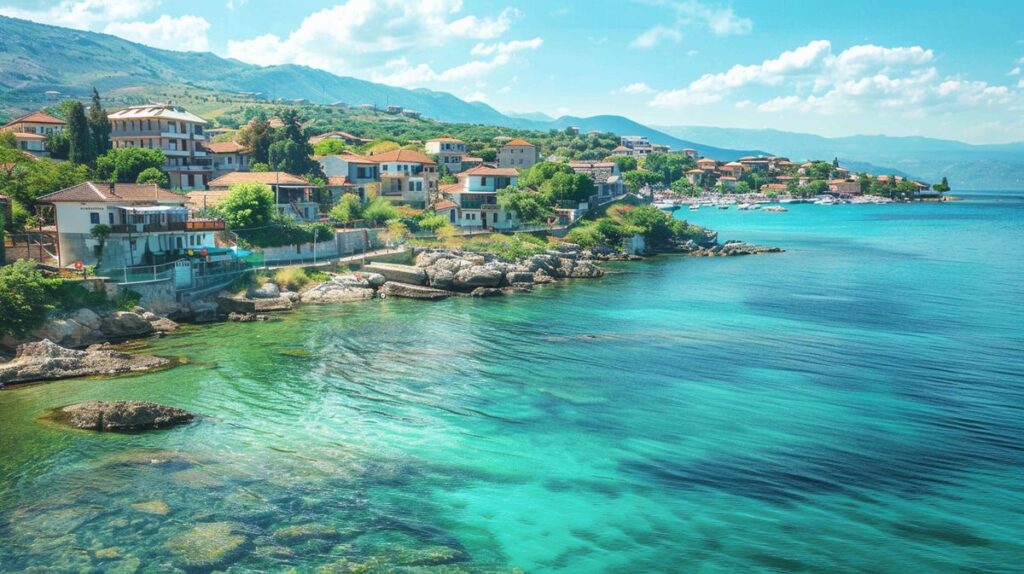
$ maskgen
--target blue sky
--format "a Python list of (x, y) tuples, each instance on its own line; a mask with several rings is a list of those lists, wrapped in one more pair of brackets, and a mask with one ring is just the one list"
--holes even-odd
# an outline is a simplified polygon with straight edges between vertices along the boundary
[(340, 0), (335, 2), (239, 0), (62, 0), (58, 1), (4, 0), (0, 14), (109, 33), (162, 48), (209, 51), (257, 64), (298, 63), (378, 82), (448, 91), (464, 99), (482, 100), (503, 111), (583, 115), (615, 113), (654, 125), (700, 125), (782, 129), (830, 135), (874, 134), (925, 135), (983, 143), (1024, 141), (1024, 2), (1014, 1), (788, 2), (717, 2), (710, 0), (632, 0), (479, 2), (468, 0)]

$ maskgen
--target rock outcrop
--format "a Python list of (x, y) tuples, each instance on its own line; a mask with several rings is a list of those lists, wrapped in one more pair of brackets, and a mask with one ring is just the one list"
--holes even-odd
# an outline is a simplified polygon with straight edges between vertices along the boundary
[(374, 283), (383, 284), (385, 279), (382, 275), (369, 273), (371, 274), (345, 274), (332, 276), (330, 281), (325, 282), (309, 289), (301, 294), (301, 301), (305, 303), (321, 304), (326, 303), (335, 303), (371, 299), (374, 295)]
[(407, 265), (383, 263), (371, 263), (364, 266), (362, 270), (367, 273), (381, 274), (388, 282), (395, 282), (413, 285), (424, 285), (427, 280), (426, 272), (420, 267)]
[(20, 345), (14, 359), (8, 363), (0, 365), (0, 387), (5, 384), (99, 375), (112, 375), (150, 370), (170, 365), (170, 360), (152, 356), (131, 354), (106, 349), (84, 350), (73, 350), (62, 347), (48, 340)]
[(440, 300), (452, 296), (452, 292), (440, 289), (418, 285), (412, 285), (390, 281), (386, 281), (380, 291), (387, 296), (391, 297), (430, 300)]
[(596, 263), (593, 255), (574, 244), (562, 244), (556, 249), (513, 262), (501, 261), (496, 255), (473, 253), (456, 250), (435, 249), (425, 250), (417, 255), (416, 266), (423, 269), (427, 278), (427, 286), (437, 289), (476, 296), (491, 296), (503, 289), (507, 291), (530, 291), (534, 284), (544, 284), (563, 278), (599, 278), (605, 273)]
[(193, 421), (194, 414), (179, 408), (166, 406), (144, 401), (88, 401), (59, 409), (55, 414), (57, 421), (79, 429), (102, 431), (133, 431), (162, 428)]

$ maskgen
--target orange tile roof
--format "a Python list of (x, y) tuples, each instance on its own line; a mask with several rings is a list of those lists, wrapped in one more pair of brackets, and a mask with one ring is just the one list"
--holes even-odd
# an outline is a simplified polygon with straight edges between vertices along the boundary
[(463, 172), (462, 175), (500, 176), (511, 177), (519, 177), (519, 172), (513, 168), (497, 168), (486, 166), (478, 166)]
[(161, 189), (155, 184), (126, 184), (116, 183), (112, 194), (110, 190), (110, 184), (105, 182), (83, 182), (83, 183), (39, 197), (37, 201), (46, 203), (67, 202), (143, 203), (166, 202), (187, 203), (184, 195)]
[(432, 206), (436, 210), (442, 210), (447, 209), (458, 208), (458, 205), (451, 201), (447, 200), (442, 200), (437, 202)]
[(428, 139), (427, 142), (434, 142), (455, 143), (465, 143), (464, 141), (459, 139), (448, 137), (440, 137), (436, 138)]
[(47, 136), (40, 134), (25, 132), (12, 132), (16, 139), (33, 140), (46, 140)]
[(630, 148), (625, 147), (620, 145), (613, 149), (612, 152), (623, 152), (623, 151), (627, 152), (631, 152)]
[(436, 165), (436, 163), (423, 153), (412, 150), (399, 149), (379, 154), (371, 155), (368, 159), (377, 163), (417, 163), (427, 165)]
[(36, 111), (17, 118), (4, 125), (3, 127), (7, 127), (23, 123), (36, 123), (60, 125), (65, 125), (66, 122), (58, 118), (40, 111)]
[(282, 184), (291, 185), (299, 184), (312, 185), (308, 181), (303, 178), (284, 172), (230, 172), (213, 180), (208, 183), (208, 187), (212, 188), (217, 187), (226, 187), (241, 183), (258, 183), (268, 185)]
[(208, 142), (201, 144), (205, 149), (212, 153), (236, 153), (246, 151), (246, 148), (239, 143), (234, 141), (227, 142)]
[(520, 138), (516, 138), (504, 144), (504, 146), (522, 146), (535, 147), (533, 144), (524, 139)]
[(348, 184), (348, 176), (328, 176), (327, 179), (328, 185), (333, 186), (342, 186)]
[(376, 162), (372, 159), (354, 154), (333, 154), (335, 155), (323, 156), (321, 157), (335, 157), (347, 162), (351, 163), (364, 164), (375, 164)]
[(456, 183), (452, 184), (444, 184), (439, 187), (440, 193), (446, 194), (457, 193), (463, 189), (463, 183)]

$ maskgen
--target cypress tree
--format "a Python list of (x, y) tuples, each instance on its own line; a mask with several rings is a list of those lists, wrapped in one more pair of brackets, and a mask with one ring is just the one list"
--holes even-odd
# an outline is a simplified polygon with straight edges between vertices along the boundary
[(67, 127), (70, 143), (68, 158), (71, 162), (78, 164), (91, 164), (95, 158), (92, 140), (90, 136), (88, 122), (84, 110), (84, 106), (76, 100), (70, 107), (70, 112)]
[(110, 141), (111, 125), (106, 113), (101, 104), (98, 92), (94, 86), (91, 106), (88, 118), (88, 123), (91, 135), (94, 158), (100, 156), (106, 153), (110, 148)]

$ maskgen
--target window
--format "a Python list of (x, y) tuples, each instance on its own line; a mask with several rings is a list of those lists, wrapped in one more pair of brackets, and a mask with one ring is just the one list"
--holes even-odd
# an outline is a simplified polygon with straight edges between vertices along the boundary
[(90, 224), (91, 224), (95, 225), (100, 223), (100, 214), (97, 212), (90, 212), (89, 214), (90, 220)]
[(109, 212), (108, 215), (108, 220), (110, 225), (113, 225), (114, 223), (114, 214), (113, 212)]

